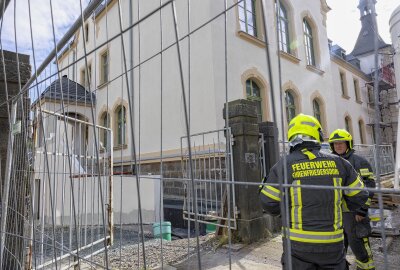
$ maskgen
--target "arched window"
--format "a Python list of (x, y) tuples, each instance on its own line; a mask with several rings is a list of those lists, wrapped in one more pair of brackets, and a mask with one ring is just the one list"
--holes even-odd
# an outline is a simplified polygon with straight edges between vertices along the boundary
[(306, 19), (303, 19), (304, 42), (305, 46), (306, 52), (307, 65), (311, 65), (315, 66), (316, 65), (313, 39), (314, 39), (312, 29), (309, 23)]
[(320, 105), (317, 99), (314, 99), (313, 102), (313, 110), (314, 116), (321, 124), (322, 126), (321, 118), (321, 114)]
[(117, 134), (116, 141), (117, 145), (121, 145), (126, 144), (126, 110), (124, 106), (119, 106), (116, 111), (116, 122)]
[(347, 115), (347, 117), (345, 117), (345, 129), (349, 132), (351, 133), (350, 127), (351, 125), (350, 119)]
[(289, 53), (290, 53), (290, 48), (289, 27), (289, 22), (286, 8), (284, 6), (281, 2), (280, 4), (280, 8), (278, 14), (279, 21), (278, 24), (279, 50)]
[(245, 32), (253, 36), (257, 36), (256, 17), (256, 0), (245, 0), (238, 3), (240, 29)]
[(345, 128), (349, 133), (353, 135), (352, 121), (350, 116), (346, 116), (345, 119)]
[(295, 99), (293, 95), (290, 90), (286, 90), (285, 93), (285, 101), (286, 113), (287, 121), (288, 123), (292, 120), (291, 119), (295, 117), (296, 113)]
[(246, 82), (246, 93), (247, 99), (255, 102), (256, 104), (257, 112), (258, 122), (262, 122), (262, 101), (260, 88), (257, 83), (253, 80), (252, 79), (248, 79)]
[[(109, 145), (110, 136), (109, 135), (109, 130), (103, 129), (101, 129), (100, 132), (100, 138), (103, 145), (103, 147), (107, 149)], [(104, 127), (109, 128), (110, 126), (110, 115), (106, 112), (104, 112), (101, 118), (101, 122), (100, 124)]]
[(359, 132), (360, 140), (361, 144), (365, 144), (364, 128), (364, 124), (362, 120), (359, 120), (358, 124), (359, 128)]

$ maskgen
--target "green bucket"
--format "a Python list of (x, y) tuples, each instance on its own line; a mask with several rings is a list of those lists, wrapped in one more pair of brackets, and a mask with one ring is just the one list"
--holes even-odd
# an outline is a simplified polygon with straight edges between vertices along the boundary
[(160, 238), (161, 232), (162, 234), (162, 239), (169, 241), (171, 241), (171, 223), (167, 221), (163, 222), (153, 223), (153, 234), (155, 238)]
[(206, 233), (215, 233), (216, 229), (217, 220), (208, 220), (206, 221), (211, 223), (206, 223)]

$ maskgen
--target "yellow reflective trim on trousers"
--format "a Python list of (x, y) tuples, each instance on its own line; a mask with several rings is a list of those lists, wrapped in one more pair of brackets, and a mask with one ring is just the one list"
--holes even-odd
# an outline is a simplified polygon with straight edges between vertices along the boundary
[(296, 180), (291, 184), (296, 185), (291, 187), (290, 186), (291, 206), (291, 218), (292, 226), (290, 226), (294, 229), (302, 229), (302, 209), (301, 190), (301, 186), (300, 188), (301, 183), (300, 180)]
[[(354, 188), (360, 188), (360, 189), (364, 188), (364, 184), (361, 180), (359, 176), (358, 176), (356, 180), (347, 187)], [(346, 190), (344, 191), (347, 197), (348, 195), (349, 197), (357, 195), (361, 190)]]
[(370, 259), (372, 260), (372, 252), (370, 246), (368, 237), (364, 237), (366, 238), (363, 238), (364, 246)]
[(299, 241), (297, 242), (314, 243), (334, 243), (338, 242), (343, 241), (344, 238), (342, 229), (336, 231), (330, 232), (305, 231), (302, 230), (290, 229), (290, 240)]
[(281, 199), (279, 197), (279, 192), (278, 194), (274, 192), (270, 192), (272, 191), (268, 189), (268, 186), (264, 187), (261, 191), (261, 193), (262, 193), (268, 197), (276, 201), (281, 201)]
[(366, 262), (364, 263), (356, 259), (356, 263), (358, 268), (366, 270), (369, 269), (373, 269), (375, 268), (374, 263), (374, 262), (371, 258)]
[[(342, 214), (341, 203), (342, 198), (341, 194), (341, 190), (335, 189), (334, 190), (334, 223), (333, 225), (335, 230), (338, 230), (340, 227), (341, 229)], [(336, 187), (341, 186), (341, 178), (333, 178), (333, 183), (335, 188)]]

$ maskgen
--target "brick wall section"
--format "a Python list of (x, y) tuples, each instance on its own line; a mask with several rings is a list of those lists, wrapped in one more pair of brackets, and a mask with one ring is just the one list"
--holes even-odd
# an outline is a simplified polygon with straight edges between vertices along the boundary
[[(177, 199), (184, 199), (184, 183), (181, 181), (166, 180), (163, 185), (164, 189), (164, 198)], [(163, 162), (163, 174), (164, 178), (178, 178), (178, 179), (182, 178), (182, 168), (181, 161), (172, 161), (170, 162)], [(150, 173), (154, 175), (160, 175), (160, 163), (153, 163), (149, 164), (141, 164), (141, 173), (144, 174)]]
[[(8, 139), (9, 127), (7, 110), (7, 106), (5, 102), (7, 100), (19, 93), (18, 75), (17, 56), (14, 52), (4, 51), (4, 60), (6, 72), (7, 85), (8, 95), (8, 99), (6, 96), (5, 79), (3, 65), (3, 59), (0, 53), (0, 131), (0, 151), (1, 173), (1, 179), (4, 179), (5, 166), (7, 154)], [(21, 84), (24, 85), (30, 77), (31, 71), (29, 60), (30, 55), (18, 54), (18, 57), (20, 62), (19, 67)]]

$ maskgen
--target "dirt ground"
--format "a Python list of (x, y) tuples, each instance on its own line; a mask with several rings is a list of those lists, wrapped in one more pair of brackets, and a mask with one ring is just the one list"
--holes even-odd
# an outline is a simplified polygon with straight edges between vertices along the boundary
[[(282, 239), (280, 235), (278, 235), (269, 239), (245, 246), (241, 245), (233, 245), (231, 252), (231, 269), (238, 270), (246, 269), (257, 270), (266, 269), (270, 270), (281, 269), (280, 259), (282, 252)], [(381, 245), (381, 239), (377, 238), (371, 237), (371, 244), (377, 270), (385, 269), (394, 270), (400, 269), (400, 237), (393, 237), (393, 241), (387, 252), (387, 268), (385, 268), (384, 255), (380, 249)], [(208, 251), (201, 254), (202, 269), (211, 269), (216, 270), (229, 269), (229, 251), (226, 247), (222, 247), (215, 250)], [(198, 264), (196, 255), (190, 260), (172, 265), (175, 269), (182, 270), (190, 269), (193, 270), (198, 269), (197, 264)], [(348, 261), (352, 264), (350, 269), (356, 269), (354, 258), (350, 252), (347, 257)]]

